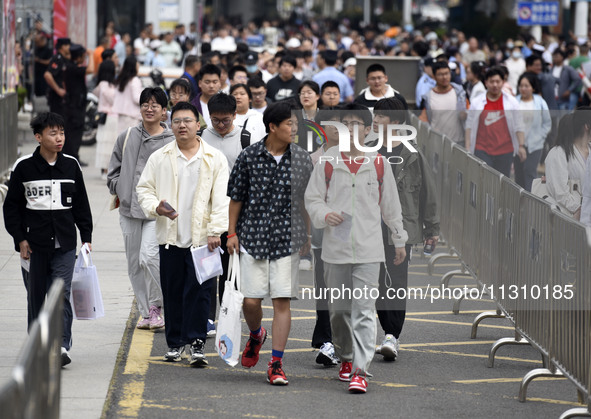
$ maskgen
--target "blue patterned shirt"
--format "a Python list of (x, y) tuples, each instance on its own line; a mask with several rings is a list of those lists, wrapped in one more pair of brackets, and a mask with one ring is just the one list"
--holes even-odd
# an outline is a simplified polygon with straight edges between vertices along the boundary
[(232, 200), (242, 202), (242, 208), (237, 225), (236, 230), (240, 243), (250, 255), (259, 260), (275, 260), (297, 252), (307, 240), (307, 234), (302, 214), (304, 193), (313, 168), (312, 162), (307, 152), (295, 144), (290, 144), (279, 163), (265, 147), (267, 136), (264, 139), (244, 149), (238, 157), (231, 173), (228, 185), (228, 195)]

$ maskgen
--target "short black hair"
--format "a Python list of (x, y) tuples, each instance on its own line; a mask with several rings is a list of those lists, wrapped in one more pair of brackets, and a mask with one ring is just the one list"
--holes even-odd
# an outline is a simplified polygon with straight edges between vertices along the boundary
[(412, 49), (417, 55), (421, 57), (425, 57), (429, 51), (429, 45), (426, 41), (420, 40), (421, 41), (414, 42), (412, 48)]
[(179, 87), (187, 93), (191, 97), (193, 92), (192, 91), (192, 87), (190, 81), (185, 78), (180, 78), (176, 79), (171, 83), (169, 91), (171, 92), (177, 87)]
[(389, 98), (384, 98), (377, 101), (374, 107), (374, 115), (380, 115), (387, 116), (392, 121), (398, 121), (401, 123), (406, 123), (408, 116), (408, 107), (406, 103), (399, 99), (395, 97)]
[(271, 123), (278, 126), (284, 121), (291, 118), (292, 112), (294, 109), (293, 105), (286, 101), (282, 101), (280, 102), (272, 103), (266, 108), (263, 114), (263, 120), (267, 133), (271, 132), (270, 131), (270, 125)]
[(39, 114), (30, 122), (30, 126), (32, 129), (34, 134), (42, 134), (43, 130), (48, 127), (53, 128), (63, 129), (65, 127), (65, 123), (64, 118), (60, 115), (56, 113), (50, 112), (44, 112)]
[(195, 106), (188, 102), (179, 102), (171, 109), (171, 113), (170, 117), (172, 122), (175, 112), (183, 110), (190, 110), (194, 115), (197, 121), (199, 122), (200, 116), (199, 112)]
[(206, 74), (214, 74), (218, 76), (219, 78), (221, 75), (221, 71), (219, 67), (213, 64), (209, 63), (204, 65), (203, 65), (199, 72), (199, 79), (204, 78), (202, 77)]
[(346, 116), (352, 115), (361, 117), (365, 126), (371, 126), (372, 122), (372, 116), (371, 112), (368, 107), (357, 103), (347, 103), (341, 107), (340, 118), (341, 120)]
[(258, 77), (253, 77), (248, 80), (247, 85), (250, 88), (257, 88), (264, 87), (266, 90), (267, 86), (265, 82), (264, 82), (262, 78)]
[(279, 64), (280, 66), (284, 63), (286, 63), (291, 64), (294, 68), (297, 67), (297, 63), (295, 58), (293, 55), (289, 54), (285, 54), (281, 59)]
[(115, 50), (113, 49), (106, 49), (101, 53), (101, 57), (103, 61), (106, 60), (110, 60), (115, 53)]
[(436, 75), (437, 71), (441, 69), (450, 69), (447, 61), (437, 61), (432, 64), (432, 69), (433, 75)]
[(528, 56), (525, 61), (526, 61), (526, 66), (529, 67), (533, 65), (536, 60), (540, 60), (543, 64), (543, 61), (542, 57), (536, 54), (531, 54), (533, 55)]
[(248, 75), (248, 73), (245, 67), (241, 65), (234, 65), (228, 72), (228, 77), (231, 81), (232, 80), (235, 74), (240, 71), (243, 72)]
[(518, 89), (523, 79), (527, 79), (531, 86), (532, 86), (533, 92), (535, 94), (539, 94), (541, 93), (541, 89), (539, 79), (538, 79), (536, 74), (531, 72), (525, 72), (519, 77), (517, 85)]
[(500, 80), (504, 80), (504, 72), (500, 66), (492, 66), (486, 73), (484, 79), (485, 81), (497, 75), (502, 79)]
[(567, 53), (559, 48), (556, 48), (552, 53), (552, 55), (561, 55), (563, 59), (566, 58), (567, 54)]
[(140, 105), (148, 102), (152, 98), (161, 106), (166, 109), (168, 101), (167, 96), (165, 92), (162, 88), (158, 87), (148, 87), (143, 90), (140, 95), (140, 102), (139, 100)]
[(470, 63), (470, 69), (476, 78), (480, 81), (484, 81), (484, 75), (486, 70), (486, 66), (485, 62), (481, 61), (474, 61)]
[(234, 114), (236, 111), (236, 101), (234, 97), (223, 92), (219, 92), (211, 97), (208, 102), (207, 107), (208, 105), (209, 114), (211, 115), (216, 113), (221, 114)]
[(328, 67), (329, 66), (334, 66), (336, 63), (338, 59), (337, 51), (333, 50), (325, 50), (321, 52), (321, 55)]
[(334, 107), (324, 107), (320, 109), (317, 113), (315, 117), (315, 122), (319, 123), (323, 121), (327, 121), (337, 118), (340, 122), (340, 117), (339, 113), (340, 107), (336, 106)]
[(324, 92), (325, 89), (331, 87), (336, 87), (339, 91), (340, 93), (340, 88), (338, 84), (335, 82), (331, 80), (329, 80), (324, 83), (321, 88), (321, 93)]
[(252, 94), (249, 87), (248, 88), (247, 84), (242, 83), (238, 83), (231, 86), (229, 92), (231, 96), (233, 92), (239, 88), (243, 88), (246, 92), (250, 100), (252, 101)]
[[(199, 61), (199, 58), (195, 55), (187, 55), (185, 59), (185, 68), (190, 67), (196, 63), (200, 62)], [(186, 40), (190, 40), (189, 38)]]
[(374, 63), (369, 66), (368, 67), (366, 71), (366, 76), (370, 76), (368, 75), (373, 72), (378, 72), (378, 71), (383, 73), (386, 74), (386, 71), (384, 66), (378, 63)]

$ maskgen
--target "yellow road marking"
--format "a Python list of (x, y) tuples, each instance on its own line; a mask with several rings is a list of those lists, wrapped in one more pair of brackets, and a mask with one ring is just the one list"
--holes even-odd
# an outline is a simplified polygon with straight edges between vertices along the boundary
[[(573, 406), (583, 407), (584, 405), (580, 404), (576, 402), (560, 400), (541, 398), (532, 397), (528, 397), (526, 401), (533, 401), (549, 403)], [(518, 400), (516, 396), (511, 399)], [(512, 398), (510, 397), (504, 396), (504, 398)]]
[(439, 342), (425, 343), (403, 344), (399, 345), (403, 348), (411, 348), (426, 347), (449, 346), (473, 345), (485, 345), (494, 343), (496, 341), (462, 341), (460, 342)]
[(150, 355), (154, 339), (154, 333), (146, 330), (135, 329), (133, 335), (129, 350), (128, 358), (125, 367), (123, 374), (133, 374), (144, 375), (147, 371), (148, 366), (145, 360)]
[[(488, 359), (488, 355), (482, 354), (472, 354), (450, 351), (440, 351), (424, 349), (413, 349), (407, 348), (408, 351), (412, 351), (416, 352), (436, 354), (450, 355), (467, 357), (484, 358)], [(541, 360), (535, 360), (518, 358), (497, 356), (494, 358), (497, 360), (503, 360), (517, 362), (533, 363), (537, 364), (541, 364)]]
[(123, 396), (119, 403), (121, 410), (120, 412), (123, 417), (138, 417), (140, 408), (142, 407), (142, 403), (144, 390), (144, 382), (142, 378), (138, 380), (133, 380), (125, 384), (122, 391)]
[[(449, 315), (454, 313), (450, 310), (451, 311), (443, 311), (421, 312), (406, 312), (406, 316), (412, 316), (433, 315)], [(471, 310), (461, 311), (461, 314), (479, 314), (486, 310), (482, 309), (484, 310)], [(454, 316), (456, 316), (455, 313)]]
[[(453, 383), (464, 384), (493, 383), (505, 383), (522, 382), (522, 377), (518, 378), (502, 378), (486, 379), (464, 380), (456, 380), (452, 381)], [(536, 379), (536, 381), (545, 381), (562, 380), (566, 380), (566, 377), (541, 377)]]
[[(309, 316), (305, 317), (292, 317), (291, 320), (315, 320), (316, 318), (316, 316)], [(273, 320), (273, 318), (263, 318), (262, 321), (268, 322)]]
[[(413, 318), (411, 317), (406, 320), (413, 321), (431, 323), (447, 324), (454, 325), (468, 326), (472, 327), (472, 323), (462, 322), (445, 321), (441, 320), (427, 319)], [(511, 330), (515, 330), (515, 327), (505, 326), (493, 325), (479, 324), (479, 328), (491, 328)]]

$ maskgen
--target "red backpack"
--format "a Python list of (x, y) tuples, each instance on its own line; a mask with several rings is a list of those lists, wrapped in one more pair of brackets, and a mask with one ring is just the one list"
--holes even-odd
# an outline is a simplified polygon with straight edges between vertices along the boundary
[[(382, 187), (384, 174), (384, 170), (383, 155), (378, 154), (374, 160), (374, 165), (376, 170), (378, 183), (379, 187), (379, 200), (378, 204), (382, 203), (381, 202), (382, 194)], [(325, 202), (327, 197), (328, 191), (334, 168), (331, 163), (327, 161), (324, 168), (325, 175), (326, 191)]]

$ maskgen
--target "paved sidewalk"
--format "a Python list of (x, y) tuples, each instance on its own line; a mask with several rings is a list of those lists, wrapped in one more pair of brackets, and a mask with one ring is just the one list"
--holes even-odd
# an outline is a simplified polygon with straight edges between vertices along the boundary
[[(108, 206), (109, 193), (104, 181), (100, 177), (100, 171), (94, 167), (94, 156), (95, 146), (80, 148), (81, 160), (89, 163), (89, 167), (83, 168), (84, 175), (93, 215), (94, 227), (92, 247), (93, 262), (97, 267), (105, 308), (105, 318), (93, 321), (74, 321), (73, 332), (72, 363), (62, 370), (61, 409), (61, 418), (100, 418), (107, 395), (126, 323), (133, 303), (133, 293), (127, 274), (124, 250), (118, 219), (118, 211), (109, 211)], [(14, 250), (12, 239), (4, 227), (3, 217), (0, 217), (0, 300), (0, 315), (3, 319), (3, 338), (0, 342), (0, 382), (5, 382), (10, 375), (21, 348), (26, 339), (26, 292), (21, 278), (19, 255)], [(21, 148), (23, 154), (32, 153), (37, 143), (30, 133)]]

